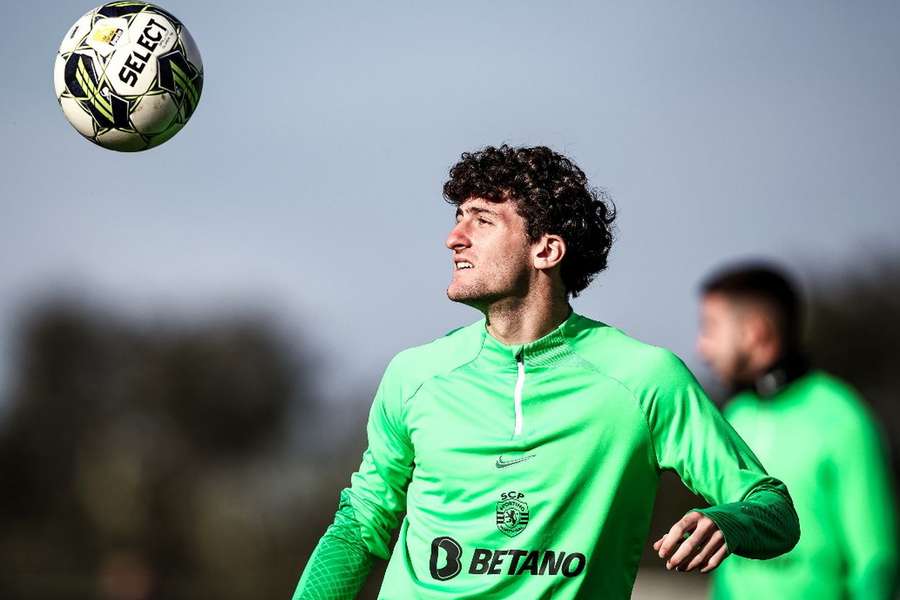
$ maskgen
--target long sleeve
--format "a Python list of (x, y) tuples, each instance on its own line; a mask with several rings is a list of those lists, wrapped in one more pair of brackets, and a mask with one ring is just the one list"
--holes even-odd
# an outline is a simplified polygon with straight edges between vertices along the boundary
[(345, 493), (342, 493), (340, 507), (333, 522), (318, 543), (310, 558), (293, 595), (293, 600), (353, 600), (357, 595), (371, 569), (373, 557), (366, 549), (359, 532), (360, 526), (350, 505)]
[(859, 411), (848, 416), (831, 432), (833, 449), (831, 457), (836, 492), (833, 496), (839, 529), (838, 542), (843, 545), (848, 570), (847, 579), (851, 599), (893, 599), (897, 573), (897, 549), (894, 499), (891, 481), (886, 468), (879, 432), (859, 401)]
[(676, 356), (666, 352), (659, 359), (655, 384), (643, 392), (642, 403), (649, 424), (658, 463), (661, 469), (673, 469), (690, 489), (704, 497), (712, 506), (699, 511), (710, 517), (724, 534), (729, 550), (735, 554), (751, 558), (771, 558), (789, 551), (798, 541), (800, 532), (797, 515), (785, 485), (780, 481), (768, 475), (754, 454), (709, 400), (690, 372)]
[(412, 473), (413, 451), (402, 417), (403, 391), (394, 369), (389, 365), (373, 401), (367, 426), (368, 445), (359, 468), (351, 477), (351, 486), (342, 490), (339, 508), (334, 521), (320, 540), (305, 568), (294, 594), (294, 600), (348, 600), (355, 598), (371, 567), (373, 556), (388, 559), (390, 538), (406, 508), (406, 491)]

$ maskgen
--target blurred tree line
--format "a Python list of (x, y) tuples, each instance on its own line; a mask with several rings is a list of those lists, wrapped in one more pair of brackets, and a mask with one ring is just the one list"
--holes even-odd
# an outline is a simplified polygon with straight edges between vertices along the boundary
[[(0, 598), (11, 600), (107, 599), (111, 600), (288, 598), (311, 550), (334, 514), (339, 489), (346, 485), (364, 447), (364, 420), (375, 381), (340, 423), (325, 420), (315, 390), (313, 349), (285, 339), (271, 320), (254, 315), (235, 315), (194, 322), (142, 323), (72, 299), (54, 299), (38, 304), (22, 319), (6, 413), (0, 433)], [(900, 376), (900, 261), (881, 259), (854, 274), (819, 274), (813, 278), (809, 298), (808, 346), (815, 364), (848, 380), (864, 394), (888, 437), (896, 474), (900, 421), (896, 399)], [(687, 510), (704, 504), (672, 475), (663, 476), (650, 536), (660, 535)], [(361, 597), (375, 598), (385, 563), (380, 560)], [(296, 441), (299, 426), (317, 448)], [(648, 543), (643, 562), (658, 568)]]
[[(286, 451), (291, 414), (314, 414), (309, 361), (279, 336), (271, 322), (251, 315), (224, 317), (197, 323), (136, 323), (76, 300), (58, 299), (38, 304), (21, 322), (7, 415), (0, 427), (0, 598), (37, 600), (70, 598), (141, 599), (289, 597), (301, 564), (333, 514), (339, 484)], [(339, 479), (344, 479), (354, 464), (343, 460)]]

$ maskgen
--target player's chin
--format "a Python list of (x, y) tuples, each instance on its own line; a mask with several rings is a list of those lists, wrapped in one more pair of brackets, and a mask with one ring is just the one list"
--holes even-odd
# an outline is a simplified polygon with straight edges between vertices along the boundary
[(476, 289), (469, 285), (464, 285), (454, 279), (447, 289), (447, 296), (451, 301), (469, 304), (476, 303), (481, 299), (484, 294), (481, 293)]
[(468, 297), (464, 289), (457, 285), (451, 283), (447, 290), (447, 297), (452, 301), (457, 302), (461, 302), (465, 301)]

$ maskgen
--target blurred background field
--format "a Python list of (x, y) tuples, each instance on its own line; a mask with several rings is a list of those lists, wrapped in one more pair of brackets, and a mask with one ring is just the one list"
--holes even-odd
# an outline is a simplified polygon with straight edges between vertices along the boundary
[[(764, 5), (696, 3), (689, 6), (467, 2), (427, 7), (410, 3), (283, 4), (171, 0), (161, 4), (187, 23), (203, 54), (207, 80), (197, 113), (175, 140), (142, 155), (121, 155), (93, 147), (73, 132), (58, 110), (50, 81), (53, 54), (68, 26), (94, 3), (46, 1), (0, 5), (8, 31), (0, 40), (6, 109), (0, 123), (0, 599), (287, 598), (361, 455), (366, 411), (381, 372), (392, 354), (479, 318), (444, 298), (450, 263), (443, 241), (454, 218), (439, 196), (446, 171), (462, 152), (488, 144), (545, 144), (572, 156), (620, 207), (619, 232), (608, 270), (574, 305), (577, 310), (679, 353), (719, 401), (723, 395), (693, 350), (698, 282), (723, 261), (749, 256), (779, 259), (798, 276), (810, 303), (807, 336), (815, 361), (860, 388), (881, 424), (895, 475), (900, 471), (900, 240), (900, 167), (900, 76), (896, 68), (900, 8), (893, 3)], [(703, 598), (705, 577), (661, 573), (648, 546), (634, 598)], [(650, 538), (699, 501), (668, 475), (662, 482)], [(373, 598), (380, 578), (371, 577), (366, 597)]]
[[(0, 497), (0, 552), (5, 559), (0, 591), (3, 598), (250, 598), (287, 596), (301, 566), (334, 512), (337, 493), (357, 464), (364, 445), (365, 399), (375, 386), (359, 391), (360, 400), (323, 401), (321, 364), (317, 364), (315, 343), (285, 336), (271, 318), (247, 312), (188, 318), (129, 319), (113, 308), (68, 296), (39, 301), (20, 314), (12, 357), (15, 377), (7, 394), (0, 446), (0, 472), (4, 492)], [(885, 266), (877, 279), (823, 283), (818, 293), (827, 300), (815, 303), (810, 338), (818, 363), (856, 383), (870, 401), (894, 446), (899, 437), (895, 391), (898, 385), (896, 331), (900, 318), (900, 273)], [(702, 504), (671, 474), (663, 478), (651, 535), (659, 535), (686, 510)], [(655, 590), (684, 591), (683, 597), (699, 597), (707, 578), (696, 575), (644, 573), (634, 597), (654, 598)], [(644, 569), (660, 569), (648, 546)], [(372, 576), (368, 590), (373, 598), (380, 578)]]

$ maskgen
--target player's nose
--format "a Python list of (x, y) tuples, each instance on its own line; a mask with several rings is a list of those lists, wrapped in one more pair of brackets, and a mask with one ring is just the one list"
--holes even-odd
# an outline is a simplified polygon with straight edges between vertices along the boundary
[(445, 241), (446, 248), (453, 250), (468, 247), (472, 244), (465, 232), (462, 220), (455, 225)]

